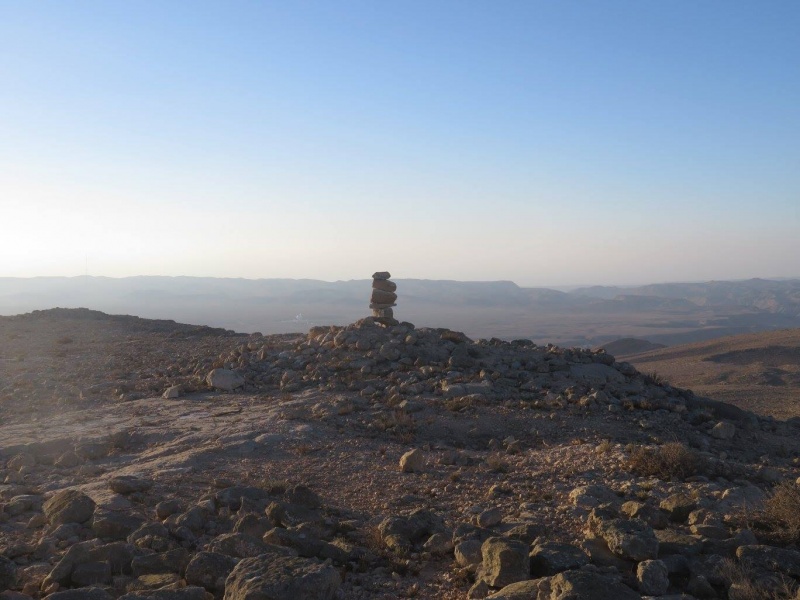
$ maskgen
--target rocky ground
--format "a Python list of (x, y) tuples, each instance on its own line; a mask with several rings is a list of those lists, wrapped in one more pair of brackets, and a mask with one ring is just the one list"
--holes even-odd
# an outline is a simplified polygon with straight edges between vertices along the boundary
[(306, 335), (260, 336), (82, 311), (56, 310), (0, 319), (0, 581), (1, 598), (249, 599), (418, 598), (608, 599), (650, 597), (743, 599), (796, 597), (800, 571), (800, 420), (778, 421), (673, 388), (606, 353), (535, 345), (527, 341), (473, 340), (450, 330), (378, 325), (368, 318), (346, 327), (315, 327)]

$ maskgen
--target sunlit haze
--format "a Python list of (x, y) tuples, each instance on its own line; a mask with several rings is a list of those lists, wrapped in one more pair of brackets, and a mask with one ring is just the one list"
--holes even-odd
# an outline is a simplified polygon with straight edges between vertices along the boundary
[(0, 197), (3, 231), (0, 241), (0, 277), (172, 275), (262, 278), (363, 279), (384, 268), (399, 278), (512, 280), (521, 285), (618, 284), (800, 275), (800, 4), (794, 1), (434, 2), (15, 2), (0, 0)]

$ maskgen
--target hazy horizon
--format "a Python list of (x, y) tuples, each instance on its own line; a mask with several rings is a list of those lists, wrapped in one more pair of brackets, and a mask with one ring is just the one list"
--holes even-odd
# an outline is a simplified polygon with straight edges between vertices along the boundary
[[(560, 285), (529, 285), (509, 279), (455, 279), (412, 277), (399, 277), (392, 274), (392, 279), (396, 281), (406, 280), (425, 281), (449, 281), (463, 283), (488, 283), (508, 281), (522, 288), (535, 288), (550, 289), (560, 291), (569, 291), (586, 287), (609, 287), (632, 288), (651, 285), (686, 284), (692, 284), (718, 282), (743, 282), (751, 280), (782, 281), (800, 280), (800, 275), (794, 276), (757, 276), (732, 279), (722, 279), (718, 278), (690, 280), (656, 281), (651, 280), (629, 283), (600, 282), (596, 283), (575, 283)], [(0, 274), (0, 279), (33, 279), (66, 278), (72, 279), (84, 277), (93, 278), (118, 279), (139, 278), (184, 278), (258, 281), (281, 280), (304, 281), (319, 281), (327, 283), (341, 283), (372, 280), (369, 275), (344, 279), (330, 279), (300, 276), (290, 277), (241, 277), (225, 276), (221, 277), (200, 275), (163, 275), (145, 274), (117, 276), (84, 274), (72, 275), (50, 275), (8, 276)]]
[(4, 3), (0, 23), (3, 87), (0, 93), (0, 196), (6, 227), (0, 239), (0, 276), (180, 276), (349, 280), (388, 268), (396, 278), (491, 281), (508, 279), (528, 288), (744, 279), (796, 273), (800, 246), (800, 37), (800, 4), (781, 0), (767, 6), (737, 1), (646, 3), (621, 0), (590, 3), (413, 1), (396, 4), (359, 1), (290, 3), (140, 2)]

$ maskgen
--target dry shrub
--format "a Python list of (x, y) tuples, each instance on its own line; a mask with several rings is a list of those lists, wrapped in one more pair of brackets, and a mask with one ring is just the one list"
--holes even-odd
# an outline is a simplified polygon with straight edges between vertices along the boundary
[(800, 540), (800, 486), (790, 481), (784, 481), (775, 486), (764, 504), (764, 518), (777, 531), (782, 533), (792, 541)]
[(718, 573), (728, 586), (736, 585), (736, 599), (741, 600), (788, 600), (796, 598), (796, 584), (787, 578), (783, 578), (778, 581), (774, 581), (774, 586), (765, 587), (765, 583), (756, 581), (751, 571), (747, 566), (730, 559), (725, 559), (718, 568)]
[(509, 470), (509, 466), (508, 464), (499, 453), (493, 453), (488, 456), (487, 457), (485, 462), (490, 472), (499, 473), (507, 473)]
[(654, 476), (664, 480), (681, 480), (702, 472), (704, 468), (704, 461), (697, 453), (679, 442), (670, 442), (654, 448), (642, 446), (634, 446), (629, 457), (629, 468), (636, 474), (642, 476)]
[(651, 371), (653, 372), (643, 373), (642, 375), (644, 382), (651, 385), (662, 386), (668, 385), (666, 379), (655, 371)]

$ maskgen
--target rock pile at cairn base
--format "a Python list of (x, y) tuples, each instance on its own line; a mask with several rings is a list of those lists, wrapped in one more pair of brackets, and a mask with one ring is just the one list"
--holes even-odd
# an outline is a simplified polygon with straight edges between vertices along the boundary
[(387, 325), (398, 325), (398, 321), (394, 318), (393, 309), (396, 304), (397, 297), (396, 292), (396, 284), (389, 280), (391, 276), (389, 272), (375, 272), (373, 276), (372, 293), (370, 303), (370, 307), (373, 311), (373, 316), (377, 322)]
[[(800, 554), (793, 512), (782, 530), (762, 510), (776, 490), (800, 494), (800, 424), (759, 417), (667, 385), (602, 352), (535, 345), (529, 341), (473, 340), (456, 331), (384, 323), (371, 316), (346, 327), (315, 327), (305, 336), (223, 338), (208, 360), (189, 354), (188, 373), (203, 373), (195, 385), (204, 392), (166, 400), (159, 397), (102, 405), (44, 421), (16, 422), (0, 431), (0, 600), (173, 600), (396, 599), (612, 600), (644, 597), (794, 600), (800, 577)], [(229, 389), (205, 376), (212, 368), (228, 370)]]

